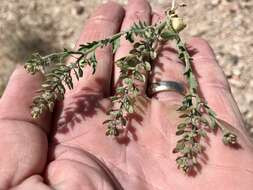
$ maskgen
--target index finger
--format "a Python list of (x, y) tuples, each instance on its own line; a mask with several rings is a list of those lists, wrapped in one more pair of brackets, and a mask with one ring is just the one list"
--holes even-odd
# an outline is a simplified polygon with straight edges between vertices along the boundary
[(38, 120), (33, 120), (30, 113), (31, 109), (30, 107), (33, 101), (33, 97), (40, 86), (42, 79), (42, 75), (38, 74), (34, 76), (27, 74), (24, 68), (19, 65), (12, 75), (3, 96), (0, 101), (0, 131), (1, 135), (0, 142), (0, 152), (5, 155), (0, 158), (0, 189), (7, 189), (18, 184), (27, 178), (33, 175), (42, 173), (47, 159), (47, 152), (48, 146), (47, 135), (50, 129), (50, 114), (48, 113)]
[(48, 113), (44, 114), (40, 119), (34, 120), (31, 116), (31, 107), (34, 95), (36, 97), (36, 91), (40, 89), (41, 81), (42, 83), (43, 78), (41, 74), (37, 74), (32, 76), (26, 72), (24, 68), (19, 64), (11, 76), (9, 82), (3, 95), (0, 101), (0, 120), (11, 120), (28, 122), (34, 124), (40, 128), (45, 132), (48, 133), (50, 129), (51, 115), (52, 114)]

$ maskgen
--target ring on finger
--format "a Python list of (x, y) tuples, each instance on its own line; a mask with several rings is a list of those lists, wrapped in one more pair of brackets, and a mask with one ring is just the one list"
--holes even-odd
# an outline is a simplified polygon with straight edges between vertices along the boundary
[(179, 82), (173, 81), (158, 81), (160, 82), (151, 83), (148, 89), (148, 94), (151, 96), (160, 92), (171, 91), (177, 92), (178, 93), (182, 95), (185, 95), (186, 91), (186, 90), (183, 84)]

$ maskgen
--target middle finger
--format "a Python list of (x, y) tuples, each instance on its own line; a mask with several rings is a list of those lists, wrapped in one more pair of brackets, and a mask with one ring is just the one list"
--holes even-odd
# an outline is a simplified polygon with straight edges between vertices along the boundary
[[(148, 25), (150, 25), (151, 21), (151, 8), (149, 2), (146, 0), (129, 0), (126, 10), (126, 15), (122, 25), (121, 31), (124, 31), (129, 29), (135, 23), (140, 22), (138, 21), (144, 22)], [(133, 44), (128, 41), (127, 40), (122, 38), (121, 41), (120, 46), (115, 56), (115, 60), (117, 60), (128, 55), (130, 50), (133, 49)], [(114, 86), (116, 86), (119, 82), (120, 70), (115, 64), (114, 77)], [(141, 92), (145, 92), (145, 90), (146, 84), (138, 84), (138, 86)]]

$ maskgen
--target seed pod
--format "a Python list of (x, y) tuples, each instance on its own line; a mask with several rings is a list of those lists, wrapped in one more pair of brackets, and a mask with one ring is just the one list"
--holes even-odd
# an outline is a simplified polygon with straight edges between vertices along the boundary
[(183, 18), (177, 17), (175, 17), (171, 19), (171, 23), (173, 28), (176, 32), (179, 32), (183, 30), (186, 26), (186, 24), (184, 22)]
[(172, 17), (170, 21), (166, 23), (166, 25), (161, 31), (161, 35), (162, 39), (168, 40), (172, 40), (175, 39), (175, 38), (179, 32), (183, 30), (186, 26), (186, 25), (183, 20), (183, 18), (177, 17)]

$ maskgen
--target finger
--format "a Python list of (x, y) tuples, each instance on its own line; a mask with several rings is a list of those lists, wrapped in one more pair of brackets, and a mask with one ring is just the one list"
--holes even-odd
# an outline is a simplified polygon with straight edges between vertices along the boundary
[(17, 66), (16, 70), (15, 70), (10, 78), (9, 82), (5, 91), (1, 99), (0, 106), (0, 120), (10, 120), (23, 121), (27, 122), (32, 123), (39, 127), (48, 133), (50, 129), (51, 116), (50, 112), (45, 114), (39, 119), (35, 120), (31, 117), (31, 108), (33, 97), (37, 95), (36, 91), (39, 89), (43, 79), (41, 74), (37, 74), (34, 76), (29, 75), (22, 66)]
[[(81, 44), (85, 44), (85, 43), (99, 40), (104, 39), (111, 36), (119, 31), (124, 15), (125, 11), (124, 11), (123, 7), (118, 4), (113, 2), (109, 2), (99, 7), (87, 22), (82, 33), (81, 34), (77, 44), (77, 48)], [(92, 68), (85, 68), (84, 73), (84, 77), (76, 84), (77, 90), (86, 88), (97, 93), (101, 93), (106, 96), (110, 95), (110, 89), (112, 68), (113, 58), (113, 54), (110, 46), (108, 46), (103, 48), (96, 51), (96, 57), (98, 62), (94, 76), (92, 73)]]
[[(149, 25), (151, 22), (151, 8), (149, 2), (146, 0), (129, 0), (128, 4), (126, 8), (126, 15), (122, 25), (121, 31), (124, 31), (130, 29), (133, 24), (138, 22), (140, 21), (144, 22)], [(130, 50), (133, 48), (133, 44), (132, 44), (128, 41), (126, 39), (122, 38), (120, 44), (120, 46), (115, 56), (115, 60), (117, 60), (128, 55)], [(115, 65), (114, 76), (114, 83), (115, 85), (119, 83), (120, 69), (116, 66)], [(138, 84), (138, 88), (139, 88), (141, 92), (145, 92), (145, 90), (146, 84)]]
[(243, 123), (241, 115), (237, 105), (231, 93), (230, 87), (228, 82), (221, 68), (217, 62), (213, 51), (207, 42), (199, 38), (193, 38), (188, 44), (188, 48), (192, 55), (193, 60), (193, 64), (195, 71), (200, 87), (201, 93), (212, 109), (217, 113), (219, 118), (230, 123), (233, 126), (237, 127), (237, 129), (241, 130), (243, 126)]
[(47, 159), (47, 152), (48, 146), (47, 135), (50, 130), (50, 114), (48, 113), (44, 115), (41, 119), (33, 120), (30, 113), (33, 96), (36, 96), (36, 90), (38, 90), (42, 81), (42, 76), (38, 74), (34, 76), (27, 74), (24, 68), (19, 65), (10, 78), (8, 85), (0, 101), (0, 132), (1, 136), (0, 141), (0, 150), (3, 155), (0, 159), (0, 189), (7, 189), (20, 183), (27, 178), (33, 175), (42, 173)]
[[(178, 57), (177, 50), (168, 42), (169, 43), (160, 44), (157, 50), (158, 54), (157, 59), (155, 60), (149, 84), (150, 85), (157, 82), (164, 81), (173, 81), (182, 84), (185, 88), (187, 84), (183, 75), (183, 71), (184, 67)], [(182, 101), (182, 96), (180, 93), (173, 91), (163, 91), (152, 95), (152, 97), (161, 101), (173, 101), (177, 103)], [(155, 10), (159, 12), (157, 12), (153, 13), (152, 21), (152, 25), (160, 21), (165, 18), (164, 10), (158, 8)]]

